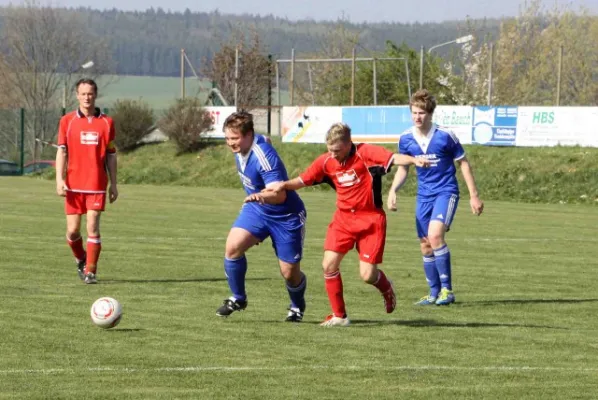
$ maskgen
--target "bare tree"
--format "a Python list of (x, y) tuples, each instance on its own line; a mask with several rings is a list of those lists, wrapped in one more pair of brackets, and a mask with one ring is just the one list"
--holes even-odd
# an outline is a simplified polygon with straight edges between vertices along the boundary
[[(266, 51), (261, 39), (256, 31), (251, 31), (246, 35), (237, 29), (228, 41), (222, 45), (219, 51), (215, 53), (210, 61), (205, 63), (202, 72), (207, 78), (213, 81), (230, 104), (234, 104), (235, 80), (237, 84), (237, 106), (249, 109), (254, 106), (265, 105), (268, 92), (268, 85), (273, 83), (273, 75), (269, 70), (270, 66)], [(238, 65), (236, 57), (238, 49)], [(235, 78), (238, 69), (238, 79)]]
[[(41, 5), (34, 0), (28, 0), (18, 7), (12, 6), (6, 8), (0, 39), (4, 50), (0, 57), (0, 77), (5, 93), (4, 103), (16, 107), (26, 108), (27, 152), (37, 159), (39, 147), (35, 139), (50, 141), (55, 137), (57, 130), (57, 123), (61, 113), (63, 100), (67, 99), (67, 107), (71, 105), (71, 96), (65, 96), (66, 90), (71, 93), (73, 83), (84, 71), (86, 76), (92, 77), (108, 72), (113, 68), (110, 52), (106, 44), (88, 32), (84, 23), (75, 12)], [(82, 71), (81, 65), (94, 61), (94, 69)], [(14, 134), (1, 131), (14, 138)]]

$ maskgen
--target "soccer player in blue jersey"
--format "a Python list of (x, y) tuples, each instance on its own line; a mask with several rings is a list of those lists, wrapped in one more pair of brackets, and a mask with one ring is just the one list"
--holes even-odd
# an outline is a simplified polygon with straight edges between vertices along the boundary
[(281, 159), (268, 139), (253, 132), (253, 116), (249, 113), (242, 111), (231, 114), (224, 122), (225, 139), (227, 144), (236, 157), (237, 170), (247, 196), (240, 213), (229, 232), (226, 243), (224, 267), (230, 289), (232, 294), (216, 312), (218, 316), (226, 317), (237, 311), (244, 310), (248, 304), (245, 286), (245, 278), (247, 267), (246, 251), (269, 237), (279, 262), (281, 273), (285, 280), (290, 299), (290, 304), (286, 321), (291, 322), (301, 322), (306, 308), (304, 295), (307, 281), (300, 268), (305, 230), (306, 212), (304, 205), (297, 193), (293, 191), (276, 193), (264, 190), (274, 184), (288, 180), (287, 171)]
[[(412, 97), (410, 103), (411, 114), (414, 125), (400, 136), (398, 145), (399, 153), (429, 160), (431, 164), (429, 168), (416, 168), (418, 186), (416, 208), (416, 227), (422, 253), (425, 275), (430, 289), (429, 294), (418, 300), (417, 305), (448, 305), (455, 302), (451, 277), (451, 255), (445, 240), (445, 234), (449, 230), (459, 203), (459, 190), (456, 174), (455, 162), (459, 164), (470, 195), (470, 204), (473, 214), (478, 215), (482, 213), (484, 205), (479, 196), (471, 166), (457, 137), (452, 132), (431, 123), (436, 104), (435, 98), (424, 89), (416, 92)], [(406, 181), (409, 167), (399, 165), (388, 195), (388, 208), (396, 212), (397, 197), (396, 193)]]

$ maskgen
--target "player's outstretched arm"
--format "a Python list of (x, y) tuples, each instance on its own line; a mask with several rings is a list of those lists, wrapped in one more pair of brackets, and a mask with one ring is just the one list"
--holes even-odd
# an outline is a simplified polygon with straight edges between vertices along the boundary
[(397, 153), (393, 155), (393, 165), (404, 166), (414, 165), (418, 167), (422, 167), (426, 168), (430, 166), (430, 162), (426, 159), (418, 158), (404, 154), (399, 154)]
[(409, 166), (399, 165), (390, 188), (388, 196), (387, 205), (388, 209), (392, 211), (397, 211), (397, 192), (404, 184), (408, 175), (409, 170)]
[(56, 191), (58, 195), (63, 197), (66, 196), (66, 186), (64, 181), (66, 164), (67, 159), (67, 155), (66, 151), (64, 147), (59, 147), (57, 150), (55, 163), (56, 175)]
[(244, 203), (253, 202), (257, 202), (260, 204), (270, 204), (275, 205), (284, 203), (286, 199), (286, 191), (275, 192), (270, 190), (267, 186), (267, 188), (263, 190), (259, 193), (254, 193), (248, 196), (244, 199)]
[(470, 195), (470, 203), (471, 209), (473, 214), (478, 215), (482, 213), (484, 208), (484, 204), (479, 198), (478, 192), (475, 180), (471, 166), (468, 160), (464, 157), (458, 161), (460, 167)]
[(298, 177), (293, 179), (282, 182), (278, 182), (273, 184), (269, 186), (264, 190), (277, 193), (284, 191), (290, 190), (292, 191), (297, 190), (306, 186), (301, 178)]

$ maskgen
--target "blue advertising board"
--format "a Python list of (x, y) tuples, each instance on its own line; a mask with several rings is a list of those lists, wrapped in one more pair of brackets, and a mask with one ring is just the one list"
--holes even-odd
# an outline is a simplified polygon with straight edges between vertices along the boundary
[(495, 107), (483, 106), (473, 107), (473, 120), (472, 133), (473, 143), (478, 144), (500, 146), (515, 146), (517, 127), (518, 106), (501, 106)]
[(409, 106), (388, 106), (386, 107), (342, 107), (342, 121), (351, 127), (352, 136), (365, 139), (372, 139), (372, 141), (383, 141), (396, 142), (398, 136), (412, 125)]

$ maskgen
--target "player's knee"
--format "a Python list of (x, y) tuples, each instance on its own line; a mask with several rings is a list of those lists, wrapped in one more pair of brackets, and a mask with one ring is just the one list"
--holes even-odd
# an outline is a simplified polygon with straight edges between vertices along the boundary
[(444, 243), (444, 235), (441, 233), (434, 233), (428, 236), (429, 245), (430, 245), (432, 249), (435, 248), (441, 247)]
[(73, 228), (67, 228), (67, 232), (66, 235), (69, 240), (75, 240), (81, 237), (80, 230), (75, 227)]
[(378, 277), (378, 272), (377, 268), (373, 267), (371, 268), (361, 268), (360, 271), (360, 276), (363, 281), (367, 283), (373, 284), (377, 279)]
[(421, 253), (425, 256), (433, 254), (433, 250), (431, 245), (429, 241), (424, 241), (426, 242), (421, 242), (420, 245)]
[(299, 264), (286, 264), (285, 266), (281, 265), (280, 272), (282, 277), (287, 281), (298, 284), (301, 280), (301, 273), (300, 269)]
[(331, 274), (335, 272), (339, 269), (337, 264), (334, 261), (330, 260), (323, 260), (322, 265), (324, 275), (325, 274)]
[(228, 259), (236, 259), (240, 258), (244, 255), (244, 251), (238, 245), (230, 244), (227, 243), (227, 245), (225, 249), (225, 257)]

